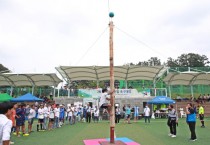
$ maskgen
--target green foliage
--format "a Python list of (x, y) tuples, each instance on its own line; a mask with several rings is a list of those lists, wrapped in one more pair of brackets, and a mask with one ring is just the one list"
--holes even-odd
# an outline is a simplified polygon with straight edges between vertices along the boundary
[(174, 58), (169, 57), (167, 61), (167, 66), (172, 67), (201, 67), (208, 66), (209, 62), (210, 63), (206, 55), (202, 55), (191, 53), (187, 53), (189, 54), (184, 54), (180, 55), (177, 59), (172, 59)]
[(145, 61), (140, 61), (135, 65), (146, 66), (160, 66), (161, 64), (161, 60), (157, 57), (151, 57), (149, 60)]
[(9, 69), (4, 66), (5, 65), (0, 64), (0, 74), (1, 72), (5, 73), (9, 72)]

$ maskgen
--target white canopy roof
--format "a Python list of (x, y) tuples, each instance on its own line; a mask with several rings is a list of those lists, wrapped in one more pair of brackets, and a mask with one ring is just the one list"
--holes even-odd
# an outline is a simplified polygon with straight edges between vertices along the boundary
[(192, 72), (183, 72), (181, 73), (170, 73), (164, 78), (164, 82), (168, 85), (210, 85), (210, 73), (206, 73)]
[(46, 74), (16, 74), (12, 73), (2, 74), (0, 72), (0, 86), (56, 86), (63, 81), (59, 79), (56, 74), (52, 73)]
[[(56, 67), (56, 69), (66, 81), (83, 80), (94, 80), (98, 81), (105, 80), (109, 80), (110, 78), (110, 67), (108, 66), (59, 66), (61, 67)], [(114, 74), (115, 80), (154, 80), (162, 75), (162, 74), (168, 69), (163, 66), (148, 66), (150, 67), (142, 66), (115, 66), (114, 69)]]

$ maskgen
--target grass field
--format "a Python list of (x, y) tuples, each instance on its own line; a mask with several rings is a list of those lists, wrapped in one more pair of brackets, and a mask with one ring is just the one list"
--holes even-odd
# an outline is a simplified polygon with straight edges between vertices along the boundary
[[(192, 145), (190, 144), (197, 145), (210, 145), (210, 128), (209, 126), (210, 118), (207, 118), (205, 121), (206, 128), (200, 128), (200, 123), (201, 122), (197, 121), (196, 130), (198, 140), (194, 142), (189, 141), (190, 134), (188, 126), (185, 122), (185, 119), (179, 119), (179, 125), (177, 129), (177, 138), (172, 138), (168, 136), (169, 130), (166, 124), (167, 120), (165, 119), (159, 119), (151, 120), (151, 124), (145, 124), (143, 119), (136, 123), (128, 124), (124, 124), (121, 120), (121, 123), (116, 125), (116, 137), (126, 137), (131, 139), (143, 145)], [(75, 125), (69, 126), (71, 125), (65, 125), (58, 129), (52, 131), (38, 132), (34, 132), (29, 135), (31, 136), (18, 138), (12, 134), (12, 139), (15, 143), (15, 145), (84, 145), (83, 141), (84, 139), (109, 138), (109, 124), (106, 120), (98, 123), (78, 123)]]

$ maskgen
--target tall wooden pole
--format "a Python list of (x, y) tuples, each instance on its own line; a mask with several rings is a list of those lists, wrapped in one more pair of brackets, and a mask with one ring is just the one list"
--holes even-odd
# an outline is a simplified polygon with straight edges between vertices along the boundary
[(110, 98), (111, 109), (110, 118), (110, 143), (115, 143), (114, 136), (115, 130), (114, 132), (115, 126), (115, 104), (114, 87), (114, 60), (113, 43), (113, 28), (114, 26), (112, 21), (111, 20), (109, 24), (110, 32), (109, 42), (110, 52), (110, 88), (112, 93), (109, 95), (111, 95)]

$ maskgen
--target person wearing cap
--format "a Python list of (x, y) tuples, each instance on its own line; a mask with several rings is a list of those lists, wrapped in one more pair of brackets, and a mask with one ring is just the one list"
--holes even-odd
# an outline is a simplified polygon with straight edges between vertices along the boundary
[(13, 104), (9, 102), (3, 102), (5, 103), (0, 103), (0, 145), (10, 145), (10, 136), (12, 125), (12, 121), (9, 119), (11, 115), (11, 109), (13, 108)]

